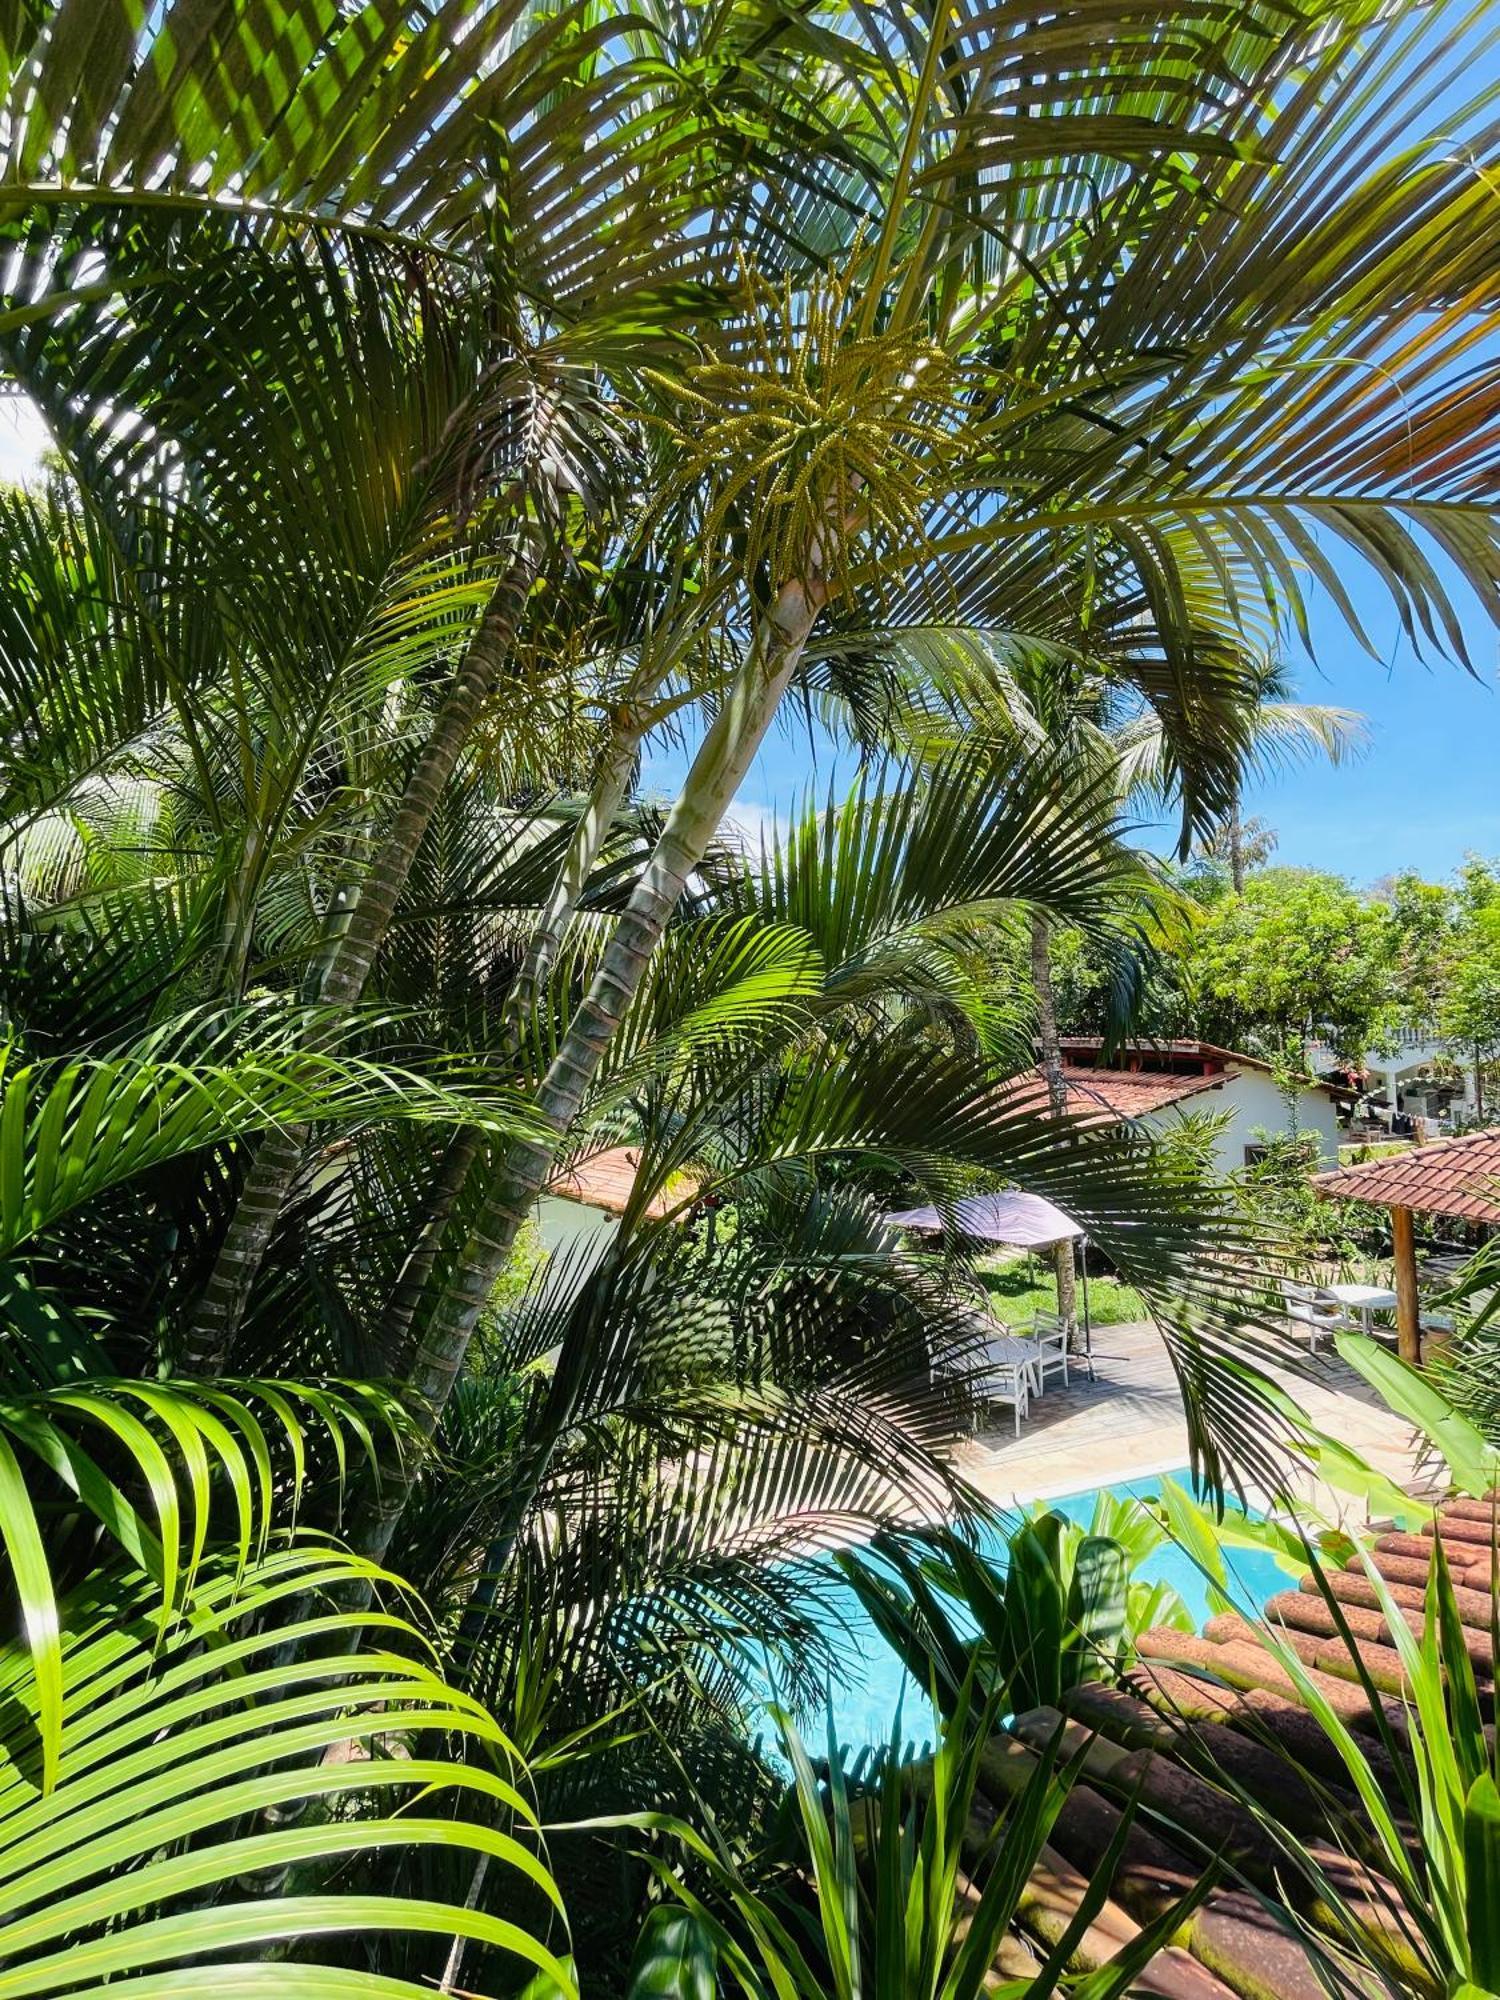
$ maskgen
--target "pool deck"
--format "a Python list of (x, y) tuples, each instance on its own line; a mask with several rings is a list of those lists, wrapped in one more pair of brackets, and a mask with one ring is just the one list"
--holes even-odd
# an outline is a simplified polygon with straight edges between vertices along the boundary
[[(955, 1447), (954, 1466), (990, 1500), (1008, 1507), (1174, 1470), (1188, 1463), (1187, 1429), (1180, 1390), (1160, 1334), (1147, 1322), (1097, 1329), (1094, 1340), (1095, 1383), (1078, 1373), (1065, 1390), (1055, 1378), (1032, 1407), (1017, 1439), (1009, 1407), (997, 1409), (993, 1427)], [(1321, 1355), (1312, 1379), (1268, 1368), (1318, 1428), (1352, 1448), (1406, 1490), (1425, 1488), (1410, 1427), (1386, 1409), (1358, 1376), (1332, 1355)], [(1307, 1476), (1298, 1483), (1326, 1514), (1364, 1524), (1365, 1505), (1340, 1498)]]

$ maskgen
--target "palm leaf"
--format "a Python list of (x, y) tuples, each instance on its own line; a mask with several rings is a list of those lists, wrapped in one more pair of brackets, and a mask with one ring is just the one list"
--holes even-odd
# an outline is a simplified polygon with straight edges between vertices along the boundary
[[(479, 1854), (561, 1910), (556, 1888), (538, 1854), (534, 1814), (516, 1784), (508, 1746), (483, 1711), (452, 1692), (408, 1647), (418, 1636), (399, 1616), (324, 1611), (329, 1593), (384, 1579), (338, 1549), (303, 1545), (269, 1550), (244, 1567), (206, 1564), (193, 1582), (191, 1618), (162, 1631), (154, 1590), (106, 1574), (79, 1589), (62, 1606), (63, 1636), (40, 1683), (35, 1657), (13, 1651), (0, 1672), (7, 1690), (9, 1780), (0, 1795), (7, 1850), (7, 1915), (0, 1938), (16, 1992), (104, 1993), (125, 1975), (160, 1981), (191, 1960), (197, 1981), (232, 1977), (270, 1946), (293, 1947), (310, 1933), (335, 1937), (399, 1929), (443, 1940), (464, 1935), (546, 1971), (569, 1993), (573, 1984), (551, 1951), (520, 1925), (477, 1909), (319, 1888), (256, 1896), (251, 1885), (265, 1871), (323, 1869), (350, 1856), (433, 1847)], [(469, 1751), (471, 1761), (377, 1753), (426, 1729), (445, 1733)], [(37, 1790), (28, 1739), (40, 1725), (55, 1736), (50, 1783)], [(354, 1967), (321, 1969), (317, 1991), (351, 1995), (369, 1990), (367, 1977)], [(318, 1808), (309, 1821), (242, 1830), (253, 1815), (298, 1801)], [(380, 1990), (413, 1996), (422, 1986), (387, 1979)]]

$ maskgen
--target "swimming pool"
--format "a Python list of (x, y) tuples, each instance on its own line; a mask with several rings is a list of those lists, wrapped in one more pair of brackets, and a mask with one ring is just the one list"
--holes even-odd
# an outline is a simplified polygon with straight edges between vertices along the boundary
[[(828, 1694), (837, 1737), (847, 1751), (888, 1746), (899, 1702), (904, 1734), (918, 1750), (930, 1734), (930, 1705), (926, 1694), (909, 1676), (853, 1593), (840, 1591), (841, 1618), (847, 1630), (839, 1633), (838, 1650), (845, 1670)], [(1147, 1581), (1167, 1584), (1177, 1591), (1197, 1630), (1213, 1612), (1209, 1581), (1186, 1549), (1169, 1540), (1146, 1557), (1133, 1575)], [(1289, 1585), (1289, 1575), (1267, 1551), (1220, 1545), (1233, 1600), (1244, 1609), (1257, 1609)], [(1183, 1469), (1037, 1503), (1087, 1528), (1101, 1493), (1120, 1499), (1152, 1497), (1166, 1477), (1185, 1484), (1189, 1475)], [(987, 1555), (1003, 1554), (1004, 1540), (998, 1533), (981, 1541)], [(820, 1749), (825, 1736), (820, 1720), (809, 1731)]]

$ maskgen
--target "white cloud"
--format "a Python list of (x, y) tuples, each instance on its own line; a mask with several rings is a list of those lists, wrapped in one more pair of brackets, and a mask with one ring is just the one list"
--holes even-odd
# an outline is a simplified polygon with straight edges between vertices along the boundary
[(774, 840), (785, 837), (790, 822), (786, 813), (777, 807), (736, 797), (731, 803), (720, 828), (720, 838), (729, 844), (738, 844), (752, 856), (758, 855), (763, 846), (769, 847)]
[(18, 484), (34, 476), (38, 470), (42, 452), (50, 447), (51, 440), (40, 412), (29, 399), (18, 395), (0, 395), (0, 484)]

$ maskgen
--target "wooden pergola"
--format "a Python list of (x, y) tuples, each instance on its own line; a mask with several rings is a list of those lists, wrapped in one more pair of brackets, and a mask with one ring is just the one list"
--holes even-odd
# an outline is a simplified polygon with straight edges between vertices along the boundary
[(1488, 1130), (1315, 1175), (1311, 1184), (1323, 1197), (1358, 1201), (1390, 1210), (1392, 1228), (1399, 1351), (1403, 1358), (1416, 1364), (1422, 1355), (1413, 1216), (1418, 1213), (1443, 1216), (1500, 1228), (1500, 1130)]

